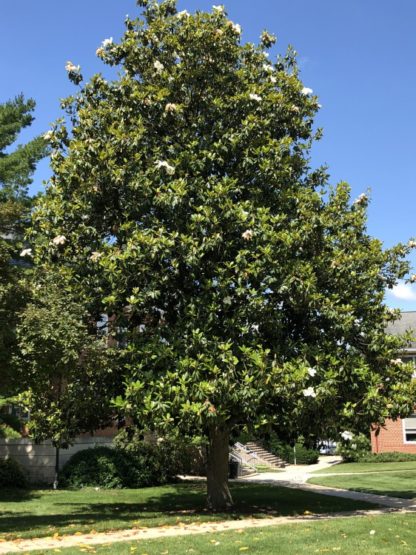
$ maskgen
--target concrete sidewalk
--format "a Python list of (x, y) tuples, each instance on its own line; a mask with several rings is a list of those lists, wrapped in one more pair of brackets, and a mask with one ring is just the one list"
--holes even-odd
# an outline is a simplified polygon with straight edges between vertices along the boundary
[(343, 460), (340, 456), (335, 455), (333, 456), (321, 456), (316, 464), (308, 465), (289, 465), (279, 472), (266, 472), (247, 476), (241, 479), (245, 481), (260, 481), (283, 482), (288, 482), (303, 483), (307, 481), (312, 473), (320, 470), (329, 469)]
[(364, 501), (387, 507), (398, 509), (416, 510), (416, 499), (406, 499), (354, 491), (306, 483), (309, 478), (313, 476), (312, 473), (318, 470), (328, 469), (341, 461), (341, 457), (337, 456), (326, 456), (320, 458), (317, 464), (311, 465), (291, 465), (287, 467), (281, 472), (276, 472), (262, 473), (237, 479), (240, 482), (246, 482), (267, 483), (295, 489), (299, 489), (312, 492), (335, 497), (340, 497)]

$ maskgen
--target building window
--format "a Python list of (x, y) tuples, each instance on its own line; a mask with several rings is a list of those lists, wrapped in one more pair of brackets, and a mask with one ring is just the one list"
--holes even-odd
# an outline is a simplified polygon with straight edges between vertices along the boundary
[(416, 415), (413, 415), (409, 418), (407, 418), (403, 420), (403, 424), (404, 440), (405, 443), (416, 443)]

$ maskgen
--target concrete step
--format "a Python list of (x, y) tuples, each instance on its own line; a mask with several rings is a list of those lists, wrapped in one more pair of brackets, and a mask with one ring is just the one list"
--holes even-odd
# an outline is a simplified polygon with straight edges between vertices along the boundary
[(268, 464), (272, 467), (280, 468), (284, 467), (288, 464), (280, 458), (264, 449), (263, 445), (259, 442), (247, 442), (245, 446), (247, 449), (256, 454), (259, 459), (259, 464), (261, 464), (260, 460)]

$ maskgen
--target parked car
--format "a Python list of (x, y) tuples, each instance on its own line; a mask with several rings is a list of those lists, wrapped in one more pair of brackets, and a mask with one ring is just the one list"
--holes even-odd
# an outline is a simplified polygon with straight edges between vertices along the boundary
[(336, 443), (328, 440), (326, 441), (322, 441), (319, 445), (319, 453), (322, 455), (334, 455), (336, 452)]

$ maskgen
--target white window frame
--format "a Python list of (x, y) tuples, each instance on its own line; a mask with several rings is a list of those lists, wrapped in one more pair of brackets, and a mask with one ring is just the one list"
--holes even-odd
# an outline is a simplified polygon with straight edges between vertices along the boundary
[[(407, 432), (414, 433), (416, 436), (416, 414), (412, 414), (409, 418), (406, 418), (402, 420), (403, 437), (403, 443), (406, 444), (416, 444), (416, 439), (412, 440), (407, 440), (406, 434), (409, 433)], [(414, 427), (410, 427), (406, 429), (406, 421), (411, 419), (414, 421)]]

